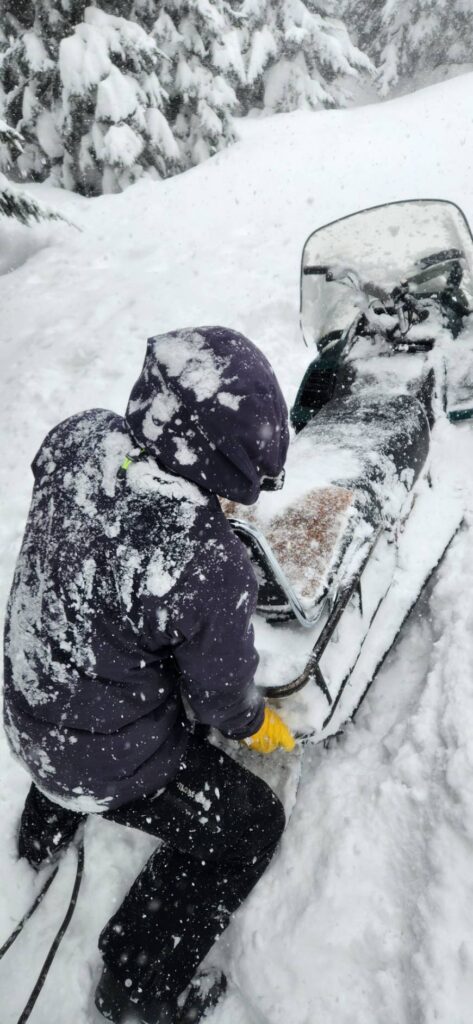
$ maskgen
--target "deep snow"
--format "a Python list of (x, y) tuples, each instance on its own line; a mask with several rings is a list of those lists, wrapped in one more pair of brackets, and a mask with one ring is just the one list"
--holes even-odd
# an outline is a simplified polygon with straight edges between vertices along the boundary
[[(79, 229), (55, 224), (27, 229), (0, 224), (3, 387), (2, 495), (2, 603), (6, 598), (31, 491), (29, 464), (45, 433), (60, 419), (89, 406), (103, 406), (122, 411), (144, 356), (146, 337), (179, 327), (220, 322), (248, 334), (272, 360), (290, 403), (309, 357), (298, 331), (299, 260), (303, 241), (315, 227), (362, 207), (403, 198), (437, 197), (455, 200), (473, 223), (471, 192), (473, 153), (472, 74), (388, 103), (344, 111), (289, 114), (240, 124), (242, 142), (203, 165), (163, 183), (141, 183), (121, 195), (89, 201), (42, 186), (29, 188), (34, 195), (62, 211)], [(429, 600), (427, 594), (377, 680), (357, 720), (338, 742), (306, 751), (297, 800), (279, 855), (217, 948), (235, 984), (212, 1018), (212, 1024), (380, 1024), (470, 1024), (473, 995), (473, 791), (470, 780), (473, 763), (473, 610), (469, 602), (473, 542), (470, 528), (458, 535)], [(97, 819), (88, 819), (86, 841), (86, 874), (76, 914), (31, 1020), (38, 1024), (88, 1024), (96, 1019), (90, 997), (101, 966), (96, 948), (97, 934), (153, 847), (155, 841)], [(75, 866), (71, 851), (44, 906), (0, 966), (1, 1024), (13, 1024), (26, 1000), (70, 891)], [(39, 886), (29, 867), (15, 861), (15, 829), (28, 781), (1, 739), (0, 942), (5, 938)], [(299, 760), (278, 754), (258, 766), (276, 780), (292, 805)], [(473, 485), (469, 485), (473, 427), (459, 427), (453, 456), (464, 468), (467, 521), (473, 510)], [(295, 629), (288, 662), (294, 658), (299, 635)]]

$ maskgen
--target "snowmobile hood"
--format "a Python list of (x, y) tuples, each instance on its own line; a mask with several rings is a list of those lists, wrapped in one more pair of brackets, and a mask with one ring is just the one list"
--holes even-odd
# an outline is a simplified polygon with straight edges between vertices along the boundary
[(222, 327), (201, 327), (191, 330), (178, 330), (149, 339), (143, 369), (131, 392), (126, 414), (127, 424), (137, 443), (153, 455), (163, 467), (220, 496), (246, 504), (257, 501), (264, 477), (277, 477), (283, 468), (288, 448), (288, 423), (287, 408), (273, 370), (263, 353), (243, 335)]

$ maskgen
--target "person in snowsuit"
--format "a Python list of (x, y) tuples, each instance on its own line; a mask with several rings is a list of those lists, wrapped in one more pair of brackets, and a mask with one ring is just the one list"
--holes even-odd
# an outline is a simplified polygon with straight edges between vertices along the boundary
[(164, 839), (99, 938), (105, 968), (96, 995), (97, 1006), (109, 1020), (178, 1021), (177, 999), (194, 977), (197, 967), (269, 863), (284, 827), (283, 807), (269, 787), (201, 735), (204, 726), (265, 752), (294, 745), (290, 732), (264, 702), (253, 683), (257, 660), (251, 623), (258, 587), (246, 552), (225, 518), (216, 495), (250, 505), (281, 476), (288, 445), (287, 409), (272, 368), (261, 352), (241, 334), (217, 326), (179, 331), (149, 339), (143, 369), (131, 393), (125, 417), (97, 408), (71, 417), (49, 433), (33, 461), (33, 497), (8, 606), (5, 639), (4, 722), (10, 746), (34, 779), (21, 818), (18, 852), (37, 866), (68, 844), (89, 811)]

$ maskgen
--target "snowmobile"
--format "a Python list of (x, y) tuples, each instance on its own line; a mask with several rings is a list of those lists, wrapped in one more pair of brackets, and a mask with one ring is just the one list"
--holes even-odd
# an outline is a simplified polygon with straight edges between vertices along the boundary
[[(298, 732), (322, 741), (337, 732), (354, 715), (408, 615), (462, 523), (464, 509), (454, 467), (454, 423), (473, 416), (473, 237), (463, 212), (452, 202), (416, 199), (374, 207), (330, 223), (309, 235), (302, 252), (300, 318), (303, 341), (315, 353), (304, 375), (290, 416), (295, 434), (289, 450), (284, 489), (263, 494), (253, 508), (227, 503), (226, 512), (234, 529), (249, 551), (259, 582), (258, 612), (270, 626), (256, 628), (266, 695), (275, 701), (291, 698), (285, 705), (285, 717)], [(287, 677), (290, 648), (302, 651), (292, 679)], [(304, 630), (309, 644), (299, 642)]]

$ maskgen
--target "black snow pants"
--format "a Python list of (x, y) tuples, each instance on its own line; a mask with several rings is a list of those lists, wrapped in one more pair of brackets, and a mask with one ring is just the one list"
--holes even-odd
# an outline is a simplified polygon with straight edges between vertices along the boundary
[(106, 965), (126, 987), (131, 997), (159, 994), (172, 999), (186, 988), (201, 961), (227, 925), (231, 916), (249, 894), (269, 863), (284, 828), (285, 820), (282, 804), (265, 783), (204, 739), (192, 735), (177, 775), (157, 797), (138, 800), (103, 814), (104, 818), (150, 833), (164, 841), (150, 858), (121, 905), (101, 934), (99, 944)]

